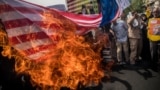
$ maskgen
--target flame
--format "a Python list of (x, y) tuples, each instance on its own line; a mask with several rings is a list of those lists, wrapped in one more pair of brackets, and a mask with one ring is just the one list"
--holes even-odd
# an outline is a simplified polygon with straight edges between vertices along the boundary
[(99, 51), (96, 52), (89, 43), (85, 42), (85, 39), (81, 36), (75, 34), (75, 25), (71, 22), (69, 20), (62, 18), (63, 19), (56, 18), (61, 16), (54, 16), (49, 13), (51, 12), (45, 12), (44, 14), (45, 18), (44, 19), (44, 23), (50, 32), (54, 32), (54, 34), (49, 36), (53, 41), (57, 40), (56, 47), (52, 48), (49, 53), (46, 54), (45, 57), (41, 58), (41, 61), (37, 62), (35, 62), (32, 60), (28, 60), (24, 54), (17, 50), (11, 47), (7, 42), (8, 41), (3, 39), (7, 37), (6, 33), (1, 31), (0, 35), (0, 39), (3, 43), (4, 44), (0, 45), (4, 47), (2, 54), (3, 56), (14, 57), (16, 61), (15, 64), (15, 69), (17, 73), (24, 73), (30, 76), (31, 82), (33, 86), (38, 86), (42, 89), (44, 90), (48, 90), (49, 88), (53, 90), (60, 90), (61, 87), (65, 87), (65, 86), (70, 88), (73, 90), (77, 90), (77, 86), (80, 82), (83, 85), (88, 85), (91, 83), (99, 84), (100, 80), (104, 75), (103, 71), (100, 65), (101, 60), (100, 53)]

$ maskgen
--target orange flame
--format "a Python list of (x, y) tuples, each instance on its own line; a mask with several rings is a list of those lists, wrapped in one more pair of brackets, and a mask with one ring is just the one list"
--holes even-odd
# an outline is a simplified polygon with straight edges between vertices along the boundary
[[(2, 56), (14, 57), (16, 60), (15, 66), (15, 70), (19, 73), (25, 73), (29, 75), (31, 79), (32, 84), (38, 86), (44, 90), (48, 90), (49, 88), (53, 90), (60, 90), (60, 88), (65, 86), (70, 88), (74, 90), (76, 90), (78, 83), (82, 83), (84, 85), (88, 85), (91, 83), (99, 84), (100, 80), (104, 75), (103, 71), (100, 66), (101, 59), (100, 54), (100, 52), (95, 52), (91, 46), (91, 45), (86, 42), (85, 41), (83, 37), (75, 34), (75, 29), (76, 31), (74, 24), (68, 20), (63, 18), (61, 19), (57, 19), (57, 16), (55, 17), (48, 12), (43, 15), (47, 17), (45, 18), (44, 19), (44, 23), (48, 29), (55, 33), (49, 37), (53, 40), (57, 40), (58, 41), (55, 48), (51, 49), (51, 51), (42, 58), (41, 58), (43, 61), (38, 62), (34, 62), (31, 60), (27, 60), (24, 54), (18, 52), (10, 46), (6, 44), (3, 44), (4, 49), (2, 53), (4, 55)], [(7, 36), (3, 33), (0, 33), (0, 34), (4, 34), (4, 38), (5, 37)], [(55, 27), (57, 28), (53, 28), (53, 26)], [(2, 37), (0, 37), (1, 41)], [(47, 60), (43, 60), (44, 59), (48, 59)], [(2, 41), (5, 42), (7, 41)]]

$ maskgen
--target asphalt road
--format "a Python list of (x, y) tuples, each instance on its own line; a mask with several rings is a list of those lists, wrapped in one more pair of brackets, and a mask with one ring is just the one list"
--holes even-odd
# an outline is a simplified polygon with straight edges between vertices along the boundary
[(83, 90), (160, 90), (160, 71), (155, 71), (151, 69), (149, 68), (151, 67), (148, 67), (144, 66), (144, 63), (146, 62), (142, 62), (141, 66), (139, 66), (135, 68), (131, 68), (128, 66), (116, 66), (114, 67), (112, 72), (111, 75), (110, 79), (104, 78), (106, 77), (102, 78), (102, 82), (99, 85), (99, 86), (87, 88)]
[(160, 90), (160, 72), (156, 72), (152, 70), (149, 68), (144, 68), (134, 69), (122, 68), (117, 71), (113, 71), (111, 75), (111, 78), (109, 82), (102, 82), (103, 86), (102, 90)]

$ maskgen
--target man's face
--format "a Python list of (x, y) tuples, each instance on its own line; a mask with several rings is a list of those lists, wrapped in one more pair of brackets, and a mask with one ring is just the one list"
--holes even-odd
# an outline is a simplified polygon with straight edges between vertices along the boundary
[(138, 16), (138, 13), (136, 12), (135, 11), (134, 15), (137, 19)]
[(153, 17), (157, 17), (158, 16), (158, 12), (154, 11), (153, 13), (152, 11)]

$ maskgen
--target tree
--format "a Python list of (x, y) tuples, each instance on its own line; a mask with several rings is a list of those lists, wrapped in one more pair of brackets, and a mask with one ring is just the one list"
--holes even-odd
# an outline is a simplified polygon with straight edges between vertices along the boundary
[(143, 9), (144, 5), (144, 1), (142, 0), (130, 0), (131, 4), (128, 8), (123, 11), (125, 12), (123, 13), (128, 14), (128, 12), (135, 10), (140, 13), (143, 12), (144, 12), (144, 7)]

